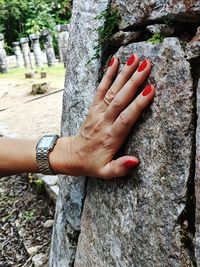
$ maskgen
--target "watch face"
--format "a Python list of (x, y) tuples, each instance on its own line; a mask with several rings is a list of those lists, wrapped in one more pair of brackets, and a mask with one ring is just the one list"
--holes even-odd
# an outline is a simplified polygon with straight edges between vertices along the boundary
[(46, 136), (44, 137), (40, 140), (40, 141), (38, 145), (38, 148), (50, 148), (52, 146), (53, 142), (55, 139), (55, 137), (51, 136)]

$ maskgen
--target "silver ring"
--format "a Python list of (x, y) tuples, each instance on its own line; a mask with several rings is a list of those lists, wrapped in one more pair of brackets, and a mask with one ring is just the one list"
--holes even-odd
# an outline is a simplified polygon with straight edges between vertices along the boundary
[(105, 104), (110, 105), (110, 102), (104, 98), (103, 97), (103, 102), (104, 100)]

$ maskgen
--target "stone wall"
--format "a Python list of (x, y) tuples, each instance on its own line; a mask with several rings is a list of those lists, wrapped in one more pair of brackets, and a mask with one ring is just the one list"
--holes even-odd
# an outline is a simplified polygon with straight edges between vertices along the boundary
[[(199, 209), (200, 205), (199, 146), (199, 122), (196, 124), (196, 103), (198, 102), (198, 115), (200, 103), (198, 80), (200, 76), (200, 39), (198, 27), (200, 23), (200, 1), (163, 0), (145, 1), (115, 0), (111, 1), (99, 0), (74, 0), (73, 13), (68, 48), (66, 80), (63, 106), (62, 129), (62, 135), (74, 135), (84, 119), (96, 90), (103, 66), (103, 64), (113, 53), (119, 58), (122, 67), (130, 55), (135, 52), (140, 56), (141, 60), (145, 57), (149, 58), (153, 64), (153, 70), (148, 80), (157, 87), (156, 95), (152, 105), (146, 110), (134, 129), (121, 152), (136, 155), (140, 158), (140, 166), (131, 172), (126, 178), (109, 181), (101, 181), (95, 178), (79, 177), (60, 177), (60, 192), (57, 203), (54, 232), (52, 242), (50, 262), (50, 267), (65, 267), (69, 266), (84, 267), (106, 267), (117, 266), (121, 267), (180, 266), (200, 266), (200, 216)], [(109, 7), (118, 11), (113, 35), (104, 47), (104, 54), (88, 63), (95, 53), (95, 47), (99, 40), (95, 29), (106, 24), (104, 17), (100, 20), (94, 18)], [(195, 146), (197, 147), (196, 166), (195, 176)]]

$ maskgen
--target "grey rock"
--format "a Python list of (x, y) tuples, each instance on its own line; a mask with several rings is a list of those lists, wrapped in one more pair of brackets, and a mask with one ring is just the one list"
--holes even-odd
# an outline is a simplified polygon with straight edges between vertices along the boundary
[(13, 49), (15, 54), (16, 60), (16, 64), (18, 68), (23, 67), (24, 63), (23, 65), (23, 57), (20, 46), (20, 42), (13, 42), (12, 45), (13, 45)]
[(147, 32), (148, 31), (153, 34), (158, 33), (160, 33), (166, 37), (171, 36), (173, 35), (175, 31), (175, 27), (174, 26), (170, 26), (165, 24), (153, 24), (155, 25), (151, 25), (147, 26), (146, 30), (147, 28)]
[(111, 43), (112, 44), (116, 46), (120, 46), (129, 44), (129, 43), (137, 41), (138, 39), (142, 34), (142, 32), (141, 31), (137, 31), (129, 32), (120, 31), (116, 33), (111, 37), (110, 41)]
[(112, 4), (113, 8), (118, 10), (121, 18), (119, 21), (119, 28), (122, 29), (126, 28), (130, 26), (136, 26), (140, 25), (149, 24), (153, 21), (161, 20), (175, 20), (191, 22), (199, 22), (200, 8), (200, 2), (197, 0), (173, 0), (169, 1), (163, 0), (141, 0), (143, 1), (138, 0), (134, 1), (126, 0), (112, 0)]
[(40, 177), (46, 184), (50, 186), (55, 185), (58, 183), (58, 176), (56, 175), (50, 176), (52, 175), (38, 175), (38, 177)]
[(45, 183), (45, 188), (49, 196), (54, 202), (55, 204), (57, 199), (59, 192), (59, 186), (56, 185), (50, 186), (46, 184)]
[[(184, 224), (182, 220), (187, 212), (189, 192), (187, 185), (192, 182), (191, 169), (193, 164), (192, 151), (195, 136), (193, 116), (194, 104), (194, 97), (193, 82), (190, 71), (190, 64), (186, 60), (183, 48), (177, 38), (166, 38), (162, 44), (154, 44), (143, 42), (133, 44), (120, 48), (117, 54), (121, 63), (125, 64), (133, 50), (142, 58), (149, 58), (154, 66), (148, 81), (156, 86), (157, 92), (152, 106), (148, 108), (132, 132), (123, 152), (132, 155), (137, 155), (141, 161), (139, 167), (131, 172), (126, 178), (109, 181), (100, 181), (93, 178), (89, 179), (81, 222), (81, 229), (76, 256), (75, 267), (90, 266), (98, 267), (111, 266), (135, 267), (152, 266), (158, 267), (163, 266), (193, 266), (190, 256), (194, 251), (189, 252), (184, 247), (182, 236)], [(193, 235), (188, 232), (187, 239), (193, 242)]]
[(44, 267), (44, 266), (47, 262), (47, 256), (45, 254), (41, 253), (36, 255), (32, 258), (32, 262), (33, 261), (35, 267)]
[(198, 27), (195, 35), (192, 39), (191, 42), (198, 41), (200, 42), (200, 27)]
[(196, 206), (196, 220), (195, 225), (196, 225), (195, 244), (195, 254), (197, 261), (197, 267), (199, 267), (200, 265), (200, 79), (197, 88), (197, 114), (198, 118), (197, 122), (196, 139), (196, 164), (195, 183), (195, 188)]
[(6, 52), (4, 48), (4, 35), (2, 34), (0, 34), (0, 73), (6, 73), (8, 72), (8, 68), (7, 57)]
[(35, 247), (31, 247), (27, 248), (27, 251), (30, 256), (36, 253), (40, 247), (41, 246), (33, 246)]
[(186, 51), (186, 57), (188, 61), (189, 59), (189, 61), (193, 59), (198, 58), (200, 57), (200, 41), (193, 41), (187, 44), (185, 49)]
[(42, 31), (41, 35), (44, 41), (44, 45), (46, 53), (48, 65), (50, 67), (55, 65), (56, 61), (55, 53), (53, 45), (53, 39), (52, 41), (51, 31), (48, 29), (46, 29)]
[[(70, 36), (68, 45), (66, 78), (63, 102), (62, 127), (62, 135), (74, 135), (81, 125), (88, 110), (97, 87), (99, 77), (100, 61), (96, 59), (89, 63), (88, 62), (93, 56), (95, 52), (94, 48), (97, 43), (96, 40), (98, 39), (97, 32), (93, 30), (96, 29), (101, 25), (103, 25), (104, 21), (94, 20), (95, 17), (107, 8), (109, 1), (101, 0), (97, 1), (93, 0), (86, 1), (82, 0), (75, 0), (73, 3), (73, 8), (72, 21), (70, 27)], [(85, 177), (72, 177), (60, 176), (60, 184), (59, 182), (60, 192), (57, 201), (56, 211), (50, 258), (50, 267), (69, 267), (73, 266), (80, 229), (80, 221), (82, 210), (82, 206), (85, 195)]]
[(47, 228), (51, 228), (53, 226), (54, 222), (54, 220), (48, 220), (44, 223), (44, 227)]

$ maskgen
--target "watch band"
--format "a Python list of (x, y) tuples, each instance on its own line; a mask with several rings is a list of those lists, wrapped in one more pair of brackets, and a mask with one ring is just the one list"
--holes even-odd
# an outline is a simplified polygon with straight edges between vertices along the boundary
[(39, 141), (36, 147), (36, 159), (38, 168), (40, 173), (48, 175), (55, 175), (55, 174), (51, 168), (49, 161), (49, 154), (53, 149), (54, 148), (59, 137), (58, 135), (44, 135)]

